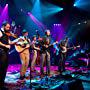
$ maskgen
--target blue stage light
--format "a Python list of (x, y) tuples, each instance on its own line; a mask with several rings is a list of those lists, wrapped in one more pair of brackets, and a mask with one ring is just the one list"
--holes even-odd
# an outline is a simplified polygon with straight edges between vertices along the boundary
[(89, 3), (90, 5), (90, 0), (75, 0), (75, 2), (73, 6), (87, 11), (90, 11), (90, 7)]

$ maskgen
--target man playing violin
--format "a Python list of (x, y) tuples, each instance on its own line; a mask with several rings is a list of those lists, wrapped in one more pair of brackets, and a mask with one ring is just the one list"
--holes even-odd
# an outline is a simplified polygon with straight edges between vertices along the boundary
[(5, 79), (8, 66), (8, 50), (10, 49), (9, 40), (9, 36), (5, 34), (10, 30), (10, 24), (8, 22), (4, 22), (0, 31), (0, 89), (4, 88), (4, 81)]
[(4, 81), (5, 79), (8, 66), (8, 50), (10, 49), (10, 45), (17, 43), (15, 42), (10, 41), (9, 37), (11, 36), (15, 38), (16, 38), (16, 35), (12, 34), (14, 33), (10, 33), (10, 25), (6, 20), (4, 23), (3, 21), (2, 27), (0, 31), (0, 90), (4, 88), (5, 90), (4, 85)]

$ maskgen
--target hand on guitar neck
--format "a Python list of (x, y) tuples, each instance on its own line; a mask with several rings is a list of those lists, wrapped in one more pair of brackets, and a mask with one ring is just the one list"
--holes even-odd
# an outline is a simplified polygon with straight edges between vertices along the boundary
[(47, 45), (43, 45), (47, 48), (54, 45), (58, 43), (58, 41), (57, 41), (49, 45), (45, 44)]
[(69, 49), (74, 49), (74, 50), (81, 47), (80, 46), (81, 45), (75, 46), (67, 48), (68, 47), (62, 46), (62, 50), (61, 51), (62, 53), (66, 53)]

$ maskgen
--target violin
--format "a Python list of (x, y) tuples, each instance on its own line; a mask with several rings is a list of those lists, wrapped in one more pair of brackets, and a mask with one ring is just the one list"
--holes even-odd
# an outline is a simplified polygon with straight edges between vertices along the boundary
[(8, 36), (11, 36), (15, 38), (18, 38), (17, 35), (11, 32), (6, 32), (4, 33)]

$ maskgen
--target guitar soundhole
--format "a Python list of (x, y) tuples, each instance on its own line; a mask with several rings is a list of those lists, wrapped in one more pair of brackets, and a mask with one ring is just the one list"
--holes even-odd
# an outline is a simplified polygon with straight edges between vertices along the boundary
[(22, 48), (25, 48), (26, 46), (26, 44), (24, 44), (23, 43)]

